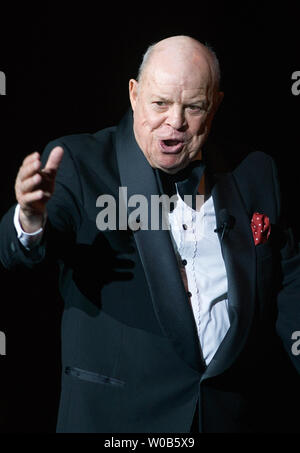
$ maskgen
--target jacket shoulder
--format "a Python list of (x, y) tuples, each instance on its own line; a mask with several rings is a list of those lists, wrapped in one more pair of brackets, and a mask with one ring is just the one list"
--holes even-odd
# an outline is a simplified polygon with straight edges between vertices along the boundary
[(232, 174), (236, 182), (242, 197), (248, 209), (252, 211), (265, 212), (275, 221), (280, 214), (281, 197), (277, 173), (277, 169), (273, 158), (269, 155), (260, 151), (253, 151), (236, 167)]
[(45, 149), (45, 153), (48, 154), (54, 146), (61, 146), (67, 149), (74, 159), (77, 159), (83, 157), (91, 157), (97, 152), (98, 157), (108, 149), (111, 151), (112, 144), (114, 139), (115, 127), (110, 127), (94, 133), (84, 133), (72, 134), (59, 137), (52, 140), (46, 145)]
[(270, 171), (270, 169), (272, 173), (275, 166), (275, 164), (271, 156), (261, 151), (252, 151), (244, 158), (234, 170), (233, 173), (237, 176), (241, 174), (246, 172), (249, 176), (254, 173), (258, 176), (259, 174)]

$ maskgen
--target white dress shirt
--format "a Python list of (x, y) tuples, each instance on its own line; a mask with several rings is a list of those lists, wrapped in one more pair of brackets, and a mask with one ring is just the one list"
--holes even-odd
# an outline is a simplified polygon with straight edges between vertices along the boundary
[(168, 214), (172, 240), (178, 260), (180, 266), (184, 267), (186, 274), (190, 298), (204, 361), (208, 365), (226, 334), (230, 326), (227, 295), (228, 285), (226, 271), (218, 236), (214, 231), (216, 227), (216, 220), (213, 201), (211, 196), (202, 204), (199, 211), (194, 210), (185, 203), (177, 193), (177, 202), (173, 211)]
[[(188, 290), (191, 294), (190, 300), (195, 320), (204, 361), (208, 365), (218, 348), (230, 326), (228, 311), (227, 288), (227, 277), (218, 237), (214, 230), (216, 226), (216, 219), (212, 197), (208, 198), (202, 205), (199, 211), (193, 210), (177, 194), (178, 200), (173, 211), (168, 214), (171, 236), (180, 268), (184, 268), (188, 285)], [(14, 217), (14, 223), (18, 237), (23, 246), (28, 250), (40, 242), (43, 232), (42, 228), (34, 233), (28, 234), (22, 230), (19, 220), (19, 205), (17, 205)]]
[[(14, 215), (14, 224), (17, 234), (17, 236), (21, 243), (25, 248), (26, 250), (30, 250), (33, 247), (39, 243), (43, 235), (43, 227), (38, 230), (32, 233), (28, 233), (24, 232), (22, 228), (19, 219), (20, 204), (17, 204)], [(44, 224), (45, 222), (46, 218), (45, 220), (44, 218)]]

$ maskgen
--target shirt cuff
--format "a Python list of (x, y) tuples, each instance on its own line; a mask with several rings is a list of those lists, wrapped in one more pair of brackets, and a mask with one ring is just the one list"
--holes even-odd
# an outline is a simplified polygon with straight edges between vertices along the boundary
[(14, 226), (16, 230), (18, 239), (24, 247), (28, 251), (39, 244), (42, 238), (44, 230), (44, 226), (46, 221), (46, 216), (45, 214), (43, 225), (43, 227), (32, 233), (28, 233), (24, 232), (21, 226), (19, 218), (20, 205), (18, 204), (16, 205), (14, 216)]

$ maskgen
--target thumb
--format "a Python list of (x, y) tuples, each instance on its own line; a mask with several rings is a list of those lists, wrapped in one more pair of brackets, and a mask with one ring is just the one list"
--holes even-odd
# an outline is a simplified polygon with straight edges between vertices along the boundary
[(44, 168), (44, 170), (51, 172), (55, 171), (55, 173), (58, 169), (62, 159), (64, 151), (62, 147), (61, 146), (57, 146), (53, 148), (49, 156), (46, 164)]

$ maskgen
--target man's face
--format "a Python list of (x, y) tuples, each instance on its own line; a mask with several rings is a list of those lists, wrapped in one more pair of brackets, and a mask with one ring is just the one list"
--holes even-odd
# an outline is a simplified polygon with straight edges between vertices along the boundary
[(211, 73), (208, 65), (204, 58), (196, 63), (188, 63), (178, 60), (173, 64), (161, 55), (150, 62), (140, 83), (132, 79), (129, 85), (131, 103), (134, 113), (134, 131), (136, 139), (145, 156), (152, 167), (161, 169), (169, 173), (175, 173), (186, 166), (190, 161), (200, 157), (201, 148), (209, 132), (210, 126), (215, 110), (213, 98)]

